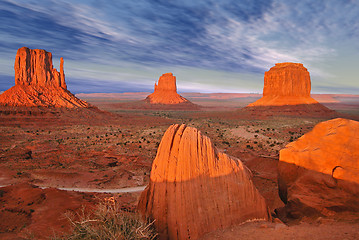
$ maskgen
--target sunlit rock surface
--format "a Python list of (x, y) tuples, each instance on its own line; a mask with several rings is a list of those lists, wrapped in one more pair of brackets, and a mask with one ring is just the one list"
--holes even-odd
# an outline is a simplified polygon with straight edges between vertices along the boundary
[(278, 167), (279, 193), (282, 200), (286, 203), (290, 215), (294, 217), (299, 217), (303, 215), (317, 214), (328, 215), (338, 212), (349, 211), (359, 211), (359, 122), (340, 118), (338, 118), (317, 124), (312, 131), (304, 135), (296, 141), (289, 144), (280, 152), (280, 159)]
[(159, 79), (158, 84), (155, 83), (154, 92), (148, 96), (147, 95), (146, 101), (147, 101), (153, 104), (172, 104), (189, 103), (189, 101), (181, 96), (177, 93), (176, 81), (176, 77), (171, 73), (164, 73)]
[(65, 81), (64, 66), (63, 58), (60, 59), (60, 72), (53, 68), (52, 61), (52, 55), (51, 53), (41, 49), (30, 49), (22, 46), (17, 52), (14, 66), (15, 74), (15, 86), (9, 89), (0, 95), (0, 105), (7, 106), (18, 106), (33, 107), (37, 106), (54, 107), (64, 107), (68, 108), (79, 107), (89, 107), (88, 103), (75, 97), (72, 93), (68, 91)]
[(205, 233), (218, 229), (241, 223), (248, 220), (259, 219), (266, 220), (270, 218), (265, 201), (253, 184), (251, 178), (251, 172), (243, 165), (241, 161), (218, 151), (209, 138), (194, 128), (176, 124), (169, 127), (163, 137), (151, 169), (150, 183), (142, 194), (138, 206), (139, 210), (146, 216), (156, 220), (155, 223), (158, 229), (161, 239), (196, 239)]

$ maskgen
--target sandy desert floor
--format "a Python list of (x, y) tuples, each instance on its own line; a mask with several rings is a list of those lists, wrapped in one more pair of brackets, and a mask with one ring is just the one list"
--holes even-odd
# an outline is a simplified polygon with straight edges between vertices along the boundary
[[(111, 112), (113, 115), (94, 114), (89, 118), (86, 113), (53, 110), (50, 114), (35, 110), (21, 113), (1, 111), (0, 119), (0, 239), (43, 239), (68, 231), (68, 224), (63, 216), (66, 211), (76, 211), (83, 205), (92, 205), (99, 199), (114, 195), (118, 198), (123, 209), (134, 211), (141, 190), (148, 183), (151, 166), (163, 134), (172, 123), (183, 123), (195, 127), (211, 138), (220, 150), (240, 159), (249, 167), (253, 174), (253, 181), (266, 200), (274, 215), (274, 209), (284, 206), (277, 193), (277, 166), (279, 149), (312, 129), (318, 123), (329, 117), (271, 116), (254, 116), (243, 113), (239, 109), (258, 99), (261, 95), (239, 94), (204, 94), (188, 93), (182, 95), (201, 107), (193, 110), (185, 109), (180, 111), (171, 109), (131, 108), (136, 103), (149, 94), (145, 93), (128, 94), (79, 94), (78, 96), (103, 110)], [(359, 239), (359, 214), (351, 214), (344, 220), (338, 220), (335, 216), (325, 219), (318, 217), (294, 221), (286, 219), (286, 225), (279, 221), (271, 223), (248, 223), (208, 234), (202, 239)], [(313, 95), (324, 105), (338, 112), (339, 116), (359, 120), (359, 95)], [(120, 189), (134, 187), (140, 191), (134, 192)], [(59, 190), (64, 188), (88, 191), (80, 192)], [(103, 193), (109, 191), (118, 193)]]

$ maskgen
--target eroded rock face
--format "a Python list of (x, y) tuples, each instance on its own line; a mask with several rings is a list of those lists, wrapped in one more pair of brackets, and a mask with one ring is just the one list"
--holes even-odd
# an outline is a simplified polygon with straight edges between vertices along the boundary
[(197, 239), (205, 233), (253, 219), (266, 219), (270, 218), (265, 201), (251, 181), (251, 173), (239, 160), (218, 151), (214, 146), (209, 138), (194, 128), (176, 124), (169, 127), (163, 137), (151, 169), (150, 183), (140, 197), (138, 208), (145, 216), (156, 219), (156, 223), (161, 239)]
[(51, 53), (41, 49), (31, 49), (24, 47), (18, 49), (15, 61), (14, 70), (15, 68), (15, 85), (29, 85), (37, 87), (44, 86), (48, 86), (61, 87), (66, 89), (65, 78), (63, 68), (63, 58), (61, 58), (60, 63), (60, 72), (53, 68), (52, 61), (52, 55)]
[(176, 82), (176, 77), (171, 73), (164, 73), (159, 79), (158, 84), (155, 83), (154, 89), (154, 93), (150, 94), (145, 100), (153, 104), (177, 104), (189, 102), (189, 101), (181, 96), (177, 93)]
[(330, 215), (336, 212), (345, 211), (359, 211), (359, 122), (340, 118), (338, 118), (320, 123), (310, 132), (301, 137), (296, 141), (289, 144), (284, 149), (280, 151), (280, 158), (278, 169), (279, 194), (282, 199), (287, 205), (287, 209), (291, 217), (300, 217), (304, 215), (319, 214)]
[(255, 102), (250, 104), (249, 106), (274, 106), (289, 105), (312, 104), (317, 104), (317, 101), (310, 97), (311, 86), (311, 82), (309, 73), (305, 67), (300, 63), (293, 63), (288, 62), (284, 63), (276, 63), (269, 71), (265, 72), (264, 78), (264, 82), (263, 97)]
[(87, 107), (90, 105), (84, 101), (77, 98), (71, 93), (67, 89), (65, 81), (64, 66), (63, 58), (60, 59), (60, 72), (53, 68), (52, 61), (52, 55), (51, 53), (41, 49), (34, 49), (34, 50), (24, 47), (18, 49), (14, 65), (15, 75), (15, 86), (6, 91), (0, 95), (0, 105), (11, 106), (42, 106), (65, 107), (71, 108), (74, 107)]
[(290, 63), (288, 62), (284, 63), (278, 63), (268, 71), (264, 74), (264, 83), (263, 96), (291, 96), (310, 97), (311, 86), (311, 82), (309, 73), (305, 67), (300, 63)]

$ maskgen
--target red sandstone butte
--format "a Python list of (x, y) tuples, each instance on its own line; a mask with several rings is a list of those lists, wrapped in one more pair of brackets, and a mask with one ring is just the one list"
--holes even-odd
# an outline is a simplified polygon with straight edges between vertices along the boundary
[(338, 212), (350, 211), (359, 212), (359, 122), (340, 118), (318, 123), (312, 131), (302, 136), (296, 141), (289, 144), (280, 151), (280, 157), (278, 167), (278, 173), (279, 193), (281, 198), (286, 204), (287, 210), (292, 217), (300, 217), (304, 215), (316, 214), (329, 215)]
[(255, 102), (248, 105), (249, 106), (277, 106), (290, 105), (313, 104), (317, 104), (319, 103), (310, 96), (311, 86), (310, 74), (304, 66), (300, 63), (294, 63), (286, 62), (284, 63), (276, 63), (269, 71), (265, 72), (264, 77), (264, 82), (263, 97)]
[(181, 96), (177, 93), (176, 82), (176, 77), (171, 73), (165, 73), (159, 78), (158, 85), (155, 82), (154, 92), (148, 96), (147, 95), (146, 101), (151, 103), (152, 104), (172, 104), (189, 103), (189, 101)]
[(237, 159), (220, 152), (216, 149), (210, 139), (194, 128), (176, 124), (169, 127), (162, 139), (155, 159), (153, 163), (150, 178), (150, 183), (141, 195), (138, 206), (139, 211), (146, 217), (154, 220), (161, 239), (197, 239), (205, 233), (218, 229), (224, 228), (250, 220), (259, 219), (268, 220), (270, 216), (265, 201), (253, 184), (251, 178), (251, 172)]
[(55, 107), (64, 107), (68, 108), (81, 107), (89, 107), (88, 103), (75, 97), (72, 93), (68, 91), (65, 81), (65, 76), (63, 68), (64, 64), (63, 58), (60, 59), (60, 73), (53, 66), (51, 53), (41, 49), (30, 49), (22, 46), (17, 52), (14, 66), (15, 74), (15, 86), (9, 89), (0, 95), (0, 105), (7, 106), (19, 106), (32, 107), (36, 106)]

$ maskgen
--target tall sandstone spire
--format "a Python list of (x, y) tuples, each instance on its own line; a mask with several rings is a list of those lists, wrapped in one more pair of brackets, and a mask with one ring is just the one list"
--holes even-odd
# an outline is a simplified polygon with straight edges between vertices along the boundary
[(51, 53), (41, 49), (30, 49), (26, 47), (21, 47), (17, 52), (14, 65), (15, 75), (15, 86), (6, 91), (0, 95), (0, 105), (7, 106), (24, 106), (28, 107), (39, 106), (64, 107), (70, 108), (77, 107), (89, 107), (88, 103), (75, 97), (72, 93), (67, 90), (67, 86), (65, 81), (64, 66), (64, 61), (62, 57), (60, 60), (60, 73), (53, 66)]
[(154, 90), (154, 92), (148, 96), (145, 100), (150, 103), (155, 104), (172, 104), (189, 103), (189, 101), (181, 96), (177, 93), (176, 81), (176, 77), (171, 73), (164, 73), (159, 79), (158, 84), (155, 83)]
[(67, 86), (65, 81), (64, 66), (64, 61), (62, 57), (60, 59), (60, 87), (65, 88), (63, 89), (67, 89)]
[(169, 127), (162, 139), (155, 159), (152, 166), (149, 184), (141, 196), (138, 207), (141, 213), (150, 218), (154, 219), (161, 239), (197, 239), (204, 234), (220, 228), (224, 228), (253, 219), (262, 219), (266, 220), (270, 218), (265, 201), (253, 184), (250, 171), (243, 165), (241, 161), (218, 151), (209, 138), (194, 128), (176, 124)]

